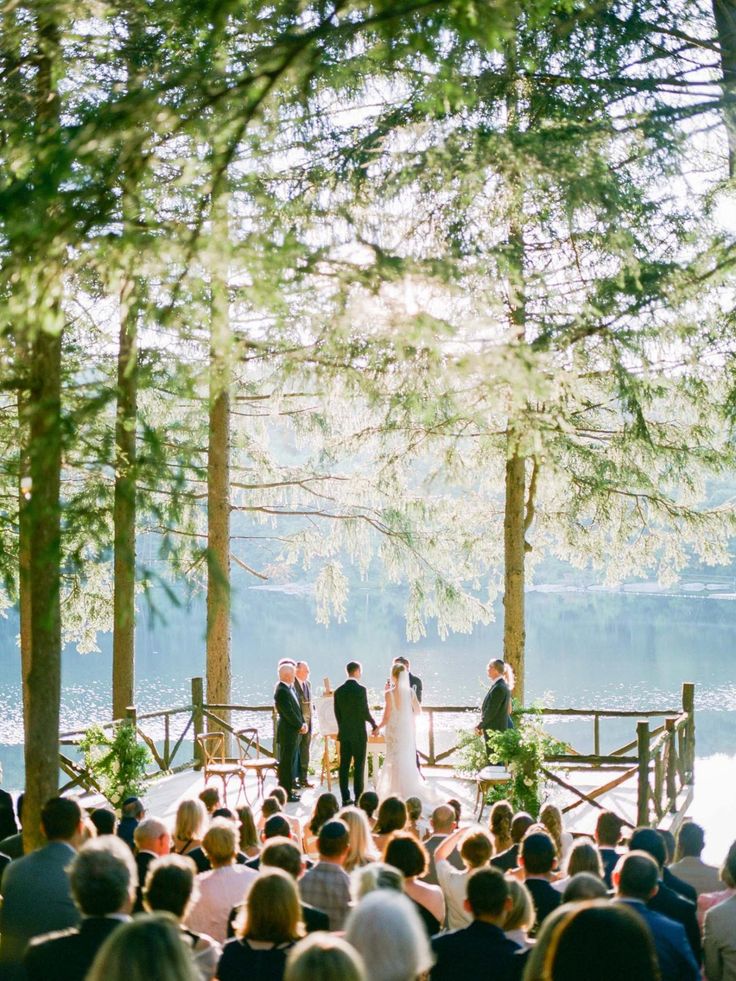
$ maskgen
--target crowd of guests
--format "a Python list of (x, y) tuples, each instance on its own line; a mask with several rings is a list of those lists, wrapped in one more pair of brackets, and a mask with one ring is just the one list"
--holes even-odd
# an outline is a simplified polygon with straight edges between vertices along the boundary
[(341, 808), (332, 793), (320, 794), (306, 823), (284, 813), (285, 792), (275, 787), (256, 816), (248, 805), (235, 812), (221, 806), (217, 790), (207, 787), (199, 799), (182, 800), (172, 826), (145, 811), (137, 797), (125, 800), (120, 817), (106, 808), (87, 814), (73, 798), (56, 797), (42, 809), (46, 846), (22, 857), (22, 832), (17, 829), (1, 843), (0, 974), (4, 981), (212, 981), (453, 981), (466, 978), (493, 981), (683, 981), (736, 979), (736, 842), (720, 870), (703, 863), (704, 829), (686, 821), (676, 836), (649, 828), (632, 828), (623, 842), (623, 822), (611, 811), (600, 811), (593, 837), (571, 836), (557, 807), (547, 803), (537, 816), (514, 812), (507, 800), (493, 804), (487, 828), (463, 821), (460, 804), (453, 799), (435, 808), (425, 825), (419, 800), (363, 794), (357, 805)]

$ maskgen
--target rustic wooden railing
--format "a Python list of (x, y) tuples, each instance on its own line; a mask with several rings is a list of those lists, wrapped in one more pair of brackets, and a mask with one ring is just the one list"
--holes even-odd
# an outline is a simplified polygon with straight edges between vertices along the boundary
[[(592, 720), (593, 753), (581, 753), (572, 748), (566, 753), (549, 757), (544, 772), (549, 779), (571, 793), (575, 800), (562, 809), (569, 811), (585, 803), (601, 808), (598, 798), (627, 781), (637, 779), (637, 824), (658, 823), (677, 810), (684, 791), (692, 787), (695, 749), (694, 684), (687, 683), (682, 686), (682, 708), (645, 711), (561, 708), (528, 709), (550, 719)], [(272, 757), (275, 726), (274, 706), (205, 703), (202, 677), (191, 678), (191, 704), (139, 714), (133, 706), (127, 709), (125, 719), (104, 723), (101, 728), (111, 730), (122, 721), (130, 723), (150, 751), (154, 765), (150, 777), (202, 766), (196, 736), (213, 729), (233, 733), (248, 724), (259, 729), (258, 752)], [(427, 766), (451, 768), (459, 748), (454, 739), (458, 730), (471, 730), (480, 714), (476, 706), (424, 706), (419, 755)], [(606, 753), (602, 752), (602, 721), (636, 719), (636, 738)], [(77, 787), (98, 791), (92, 775), (80, 764), (62, 751), (59, 764), (70, 779), (62, 791)], [(616, 773), (615, 777), (592, 790), (584, 791), (559, 774), (561, 770), (567, 773), (599, 774)], [(61, 733), (61, 746), (78, 746), (84, 735), (84, 729)], [(438, 740), (449, 733), (452, 744), (438, 751)], [(191, 754), (184, 758), (184, 749), (191, 746)], [(451, 716), (460, 717), (451, 725)]]

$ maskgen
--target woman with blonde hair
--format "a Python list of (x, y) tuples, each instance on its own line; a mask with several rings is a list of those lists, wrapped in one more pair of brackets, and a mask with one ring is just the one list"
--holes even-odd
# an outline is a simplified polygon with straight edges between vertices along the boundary
[(559, 866), (563, 867), (573, 843), (572, 835), (564, 830), (562, 814), (560, 808), (550, 803), (546, 803), (541, 809), (539, 815), (539, 822), (549, 834), (555, 844)]
[(184, 799), (179, 805), (176, 815), (171, 851), (176, 854), (186, 855), (196, 848), (200, 847), (208, 822), (208, 815), (204, 804), (198, 799)]
[(117, 927), (111, 934), (99, 950), (87, 977), (87, 981), (200, 981), (200, 975), (194, 966), (175, 918), (167, 914), (156, 914), (134, 919)]
[(304, 938), (291, 950), (288, 956), (284, 981), (367, 981), (363, 959), (354, 948), (343, 939), (327, 933), (317, 933)]
[(235, 938), (226, 943), (217, 970), (218, 981), (242, 981), (246, 978), (258, 978), (264, 981), (280, 981), (283, 977), (288, 952), (304, 934), (299, 896), (294, 880), (283, 870), (269, 867), (261, 872), (247, 895), (243, 910), (235, 923)]
[(361, 809), (353, 806), (342, 808), (337, 817), (344, 821), (348, 828), (349, 834), (349, 847), (347, 857), (343, 866), (346, 872), (350, 873), (355, 869), (376, 861), (381, 857), (373, 843), (367, 817)]
[(505, 934), (508, 939), (516, 943), (525, 951), (533, 945), (533, 941), (529, 939), (528, 933), (533, 927), (536, 915), (535, 909), (531, 895), (524, 884), (513, 878), (507, 877), (507, 883), (512, 905), (507, 913), (503, 928)]

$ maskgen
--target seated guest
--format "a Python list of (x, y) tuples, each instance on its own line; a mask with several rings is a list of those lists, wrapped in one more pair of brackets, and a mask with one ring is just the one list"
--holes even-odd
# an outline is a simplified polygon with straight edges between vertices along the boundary
[(692, 821), (687, 821), (680, 827), (676, 841), (676, 860), (670, 867), (670, 871), (695, 889), (697, 895), (707, 892), (714, 892), (721, 888), (721, 881), (718, 869), (703, 862), (701, 857), (705, 842), (705, 836), (703, 828), (698, 824)]
[(455, 815), (456, 825), (457, 823), (458, 827), (461, 821), (462, 810), (462, 806), (459, 800), (455, 798), (449, 798), (447, 802), (449, 806), (453, 808)]
[[(301, 849), (303, 845), (302, 838), (302, 828), (298, 817), (284, 812), (284, 815), (289, 822), (292, 830), (291, 836)], [(268, 796), (278, 801), (282, 811), (286, 807), (288, 796), (283, 787), (277, 785), (269, 791)]]
[(185, 918), (187, 928), (197, 933), (207, 935), (222, 944), (226, 939), (228, 918), (231, 908), (245, 897), (257, 878), (257, 873), (247, 866), (236, 864), (237, 832), (232, 822), (222, 818), (213, 818), (203, 840), (203, 847), (211, 864), (211, 870), (198, 875), (199, 896), (195, 899)]
[(259, 855), (260, 849), (260, 844), (258, 832), (251, 807), (246, 804), (239, 808), (237, 813), (240, 823), (240, 828), (239, 841), (240, 851), (249, 859), (255, 858)]
[(613, 811), (601, 811), (598, 815), (594, 837), (603, 863), (604, 880), (608, 888), (612, 890), (612, 872), (622, 854), (617, 849), (621, 838), (622, 821)]
[(510, 940), (519, 945), (522, 951), (527, 950), (533, 945), (534, 941), (529, 939), (529, 932), (533, 927), (535, 919), (535, 911), (531, 896), (525, 885), (512, 877), (505, 877), (511, 901), (511, 907), (507, 911), (503, 925), (504, 935)]
[(167, 826), (160, 819), (153, 817), (145, 817), (137, 825), (134, 832), (134, 840), (136, 851), (136, 863), (138, 875), (138, 886), (134, 912), (139, 912), (143, 911), (142, 892), (148, 868), (152, 861), (157, 857), (169, 854), (171, 847), (171, 839)]
[(21, 829), (24, 797), (22, 792), (18, 797), (16, 803), (17, 822), (19, 827), (18, 832), (11, 835), (0, 840), (0, 853), (9, 857), (11, 860), (22, 857), (24, 853), (22, 827)]
[(406, 799), (407, 819), (407, 823), (405, 829), (416, 837), (420, 841), (427, 837), (428, 828), (426, 824), (422, 819), (422, 801), (417, 797), (413, 796)]
[(514, 845), (511, 836), (511, 825), (513, 818), (513, 811), (510, 803), (506, 800), (495, 801), (491, 808), (489, 818), (489, 829), (494, 845), (494, 854), (499, 855)]
[(561, 903), (560, 893), (551, 885), (552, 871), (556, 857), (556, 850), (550, 835), (542, 832), (531, 832), (522, 840), (519, 861), (524, 873), (524, 882), (532, 897), (536, 913), (535, 930), (542, 924), (546, 916)]
[[(186, 856), (194, 861), (199, 873), (209, 871), (212, 866), (202, 844), (191, 849)], [(212, 818), (219, 818), (230, 822), (235, 830), (239, 842), (240, 832), (240, 824), (238, 816), (229, 808), (219, 807), (212, 812)], [(252, 863), (244, 853), (238, 847), (235, 860), (237, 865), (251, 865)]]
[(145, 815), (145, 811), (141, 801), (137, 796), (132, 796), (125, 799), (121, 806), (121, 817), (117, 831), (117, 835), (128, 844), (131, 850), (135, 851), (134, 834), (136, 828)]
[(357, 869), (351, 874), (351, 903), (354, 907), (368, 893), (378, 889), (390, 889), (399, 893), (404, 893), (404, 875), (396, 868), (386, 863), (378, 861)]
[(241, 981), (248, 978), (257, 978), (263, 981), (281, 981), (284, 974), (287, 952), (303, 934), (298, 893), (292, 877), (281, 869), (272, 868), (260, 872), (248, 894), (242, 916), (235, 924), (236, 937), (225, 944), (217, 970), (218, 981)]
[(84, 827), (82, 811), (77, 802), (68, 798), (54, 797), (45, 804), (41, 813), (41, 825), (48, 842), (45, 846), (12, 862), (5, 871), (3, 881), (3, 903), (0, 912), (0, 976), (6, 981), (22, 976), (22, 959), (29, 941), (36, 936), (78, 925), (80, 920), (78, 908), (73, 901), (67, 869), (83, 839)]
[[(491, 838), (484, 830), (469, 831), (461, 829), (454, 832), (439, 844), (435, 852), (435, 865), (438, 881), (444, 895), (447, 912), (447, 926), (451, 931), (471, 924), (472, 916), (465, 906), (467, 881), (469, 873), (488, 864), (493, 850)], [(464, 865), (463, 871), (456, 870), (447, 859), (457, 845)]]
[(653, 858), (644, 852), (630, 851), (620, 859), (613, 874), (617, 900), (626, 904), (645, 922), (652, 934), (663, 981), (698, 981), (700, 972), (682, 925), (650, 909), (646, 905), (658, 889), (659, 869)]
[[(291, 826), (284, 814), (278, 813), (268, 818), (260, 835), (260, 838), (263, 845), (268, 841), (275, 838), (286, 838), (292, 840)], [(248, 867), (257, 870), (260, 868), (261, 858), (260, 853), (258, 856), (250, 860), (245, 863)]]
[(379, 860), (380, 856), (373, 842), (366, 815), (362, 810), (354, 806), (349, 806), (341, 809), (337, 817), (347, 825), (349, 834), (349, 846), (348, 855), (344, 866), (345, 870), (349, 875), (355, 869)]
[(520, 842), (529, 829), (534, 823), (533, 818), (527, 812), (518, 812), (513, 816), (510, 833), (512, 844), (506, 851), (500, 854), (495, 854), (491, 860), (491, 864), (504, 872), (513, 870), (519, 866), (518, 856)]
[(563, 893), (572, 877), (581, 872), (587, 872), (603, 880), (603, 868), (600, 853), (590, 839), (578, 839), (573, 845), (568, 854), (564, 867), (564, 876), (552, 883), (554, 888)]
[(258, 819), (257, 828), (260, 832), (269, 818), (275, 814), (283, 812), (283, 807), (279, 799), (275, 796), (268, 795), (263, 801), (261, 807), (261, 812)]
[(328, 914), (331, 931), (338, 931), (342, 929), (348, 912), (350, 900), (350, 879), (343, 867), (349, 848), (349, 830), (343, 821), (331, 820), (322, 825), (318, 839), (319, 860), (313, 868), (306, 872), (299, 884), (302, 901)]
[(171, 854), (156, 859), (150, 864), (143, 890), (144, 909), (150, 913), (163, 912), (170, 913), (180, 925), (186, 945), (190, 950), (193, 963), (205, 981), (214, 977), (221, 952), (221, 945), (208, 936), (190, 931), (181, 926), (191, 904), (192, 899), (196, 894), (196, 867), (188, 857)]
[(364, 963), (357, 951), (343, 939), (327, 934), (303, 938), (289, 952), (283, 981), (367, 981)]
[(302, 836), (303, 847), (306, 854), (313, 856), (318, 854), (318, 841), (320, 830), (325, 823), (332, 820), (338, 813), (339, 807), (336, 797), (331, 793), (322, 793), (317, 798), (311, 816), (304, 826)]
[(486, 981), (510, 981), (521, 976), (524, 961), (520, 946), (504, 935), (504, 923), (512, 905), (508, 881), (500, 871), (491, 867), (474, 870), (468, 877), (466, 902), (473, 921), (469, 926), (434, 937), (431, 945), (437, 961), (430, 973), (430, 981), (456, 981), (460, 977), (471, 979), (482, 978)]
[(200, 976), (193, 964), (176, 921), (166, 913), (136, 918), (119, 926), (105, 942), (98, 952), (86, 981), (131, 981), (136, 978), (148, 981), (202, 981)]
[(203, 803), (198, 799), (186, 799), (181, 801), (177, 809), (174, 832), (172, 838), (172, 852), (181, 855), (187, 855), (195, 849), (201, 846), (203, 836), (208, 823), (208, 815)]
[(583, 871), (575, 874), (568, 881), (562, 894), (562, 904), (597, 899), (603, 899), (607, 897), (609, 892), (602, 878), (596, 874)]
[[(17, 834), (18, 830), (11, 794), (0, 788), (0, 841)], [(2, 780), (2, 768), (0, 765), (0, 780)]]
[(373, 832), (373, 839), (376, 847), (382, 854), (390, 837), (394, 832), (403, 830), (407, 821), (407, 813), (404, 801), (394, 795), (386, 798), (381, 802)]
[[(279, 868), (288, 873), (297, 882), (301, 879), (305, 871), (305, 859), (302, 852), (293, 841), (287, 837), (275, 837), (267, 839), (260, 857), (260, 868)], [(301, 917), (307, 933), (321, 930), (325, 931), (329, 930), (329, 918), (325, 913), (303, 902), (301, 902)], [(243, 908), (241, 903), (231, 911), (228, 927), (228, 938), (235, 935), (234, 923)]]
[(432, 936), (442, 928), (445, 918), (445, 901), (441, 888), (418, 879), (426, 873), (428, 862), (427, 850), (408, 832), (397, 832), (390, 839), (384, 852), (384, 861), (400, 871), (404, 877), (404, 892), (414, 905), (425, 927), (428, 937)]
[(428, 970), (432, 963), (431, 949), (420, 919), (413, 904), (406, 897), (391, 890), (378, 890), (367, 895), (350, 914), (346, 927), (345, 939), (362, 956), (370, 981), (414, 981)]
[(378, 807), (379, 801), (378, 795), (373, 791), (368, 790), (362, 793), (358, 801), (358, 807), (365, 812), (370, 828), (373, 829), (375, 822), (375, 813)]
[[(704, 918), (704, 948), (705, 974), (709, 981), (730, 981), (736, 977), (736, 945), (733, 940), (736, 935), (736, 892), (733, 895), (708, 909)], [(736, 883), (736, 842), (729, 849), (726, 861), (725, 876), (731, 883)]]
[(703, 893), (698, 897), (697, 906), (697, 918), (702, 930), (704, 917), (707, 911), (714, 906), (736, 894), (736, 880), (732, 879), (730, 868), (736, 869), (736, 841), (731, 846), (724, 862), (720, 870), (721, 888), (711, 893)]
[(213, 786), (207, 786), (200, 792), (199, 797), (208, 812), (209, 817), (214, 816), (214, 813), (221, 805), (219, 790)]
[[(455, 810), (448, 804), (443, 804), (435, 808), (430, 818), (431, 835), (424, 842), (430, 861), (427, 873), (424, 877), (424, 881), (433, 885), (439, 885), (434, 860), (435, 852), (440, 843), (446, 839), (449, 834), (453, 833), (457, 826)], [(462, 872), (465, 866), (459, 853), (455, 847), (450, 854), (449, 859), (450, 865)]]
[(89, 816), (98, 836), (115, 835), (116, 831), (117, 819), (115, 812), (111, 808), (100, 807), (93, 810)]
[(83, 981), (91, 967), (97, 952), (107, 938), (123, 921), (128, 920), (135, 898), (137, 882), (137, 871), (130, 848), (121, 840), (110, 835), (86, 842), (69, 866), (69, 877), (72, 896), (82, 916), (81, 926), (34, 938), (27, 949), (24, 960), (27, 981)]
[(628, 844), (631, 851), (640, 850), (646, 852), (654, 859), (658, 867), (660, 876), (657, 891), (647, 902), (647, 907), (682, 924), (684, 928), (696, 959), (700, 963), (702, 956), (700, 934), (696, 917), (696, 907), (694, 903), (682, 897), (663, 882), (662, 873), (666, 854), (663, 840), (656, 830), (645, 827), (635, 829)]
[(564, 829), (561, 810), (555, 805), (547, 803), (541, 808), (539, 815), (539, 822), (550, 835), (555, 845), (559, 867), (563, 866), (573, 843), (572, 835)]

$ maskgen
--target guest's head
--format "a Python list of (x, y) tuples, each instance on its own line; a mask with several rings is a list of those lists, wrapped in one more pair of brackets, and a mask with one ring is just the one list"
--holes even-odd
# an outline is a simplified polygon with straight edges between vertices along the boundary
[(668, 865), (675, 861), (675, 855), (677, 847), (675, 837), (669, 829), (657, 828), (658, 831), (664, 841), (666, 854), (665, 864)]
[(581, 872), (587, 872), (597, 876), (602, 879), (604, 874), (600, 854), (596, 846), (589, 839), (580, 839), (573, 844), (567, 859), (565, 871), (567, 875), (571, 877)]
[(220, 806), (220, 799), (219, 790), (213, 786), (206, 786), (199, 795), (199, 798), (202, 802), (210, 815)]
[(318, 849), (320, 860), (341, 864), (346, 861), (349, 845), (349, 833), (347, 825), (342, 820), (332, 820), (326, 822), (321, 829), (318, 838)]
[(262, 850), (260, 858), (260, 868), (278, 868), (286, 872), (296, 881), (302, 876), (305, 867), (302, 852), (294, 842), (284, 837), (277, 837), (269, 840)]
[(262, 815), (265, 820), (273, 815), (282, 811), (282, 806), (279, 800), (275, 797), (268, 796), (262, 801)]
[(454, 810), (456, 823), (459, 824), (461, 819), (462, 811), (462, 806), (459, 800), (455, 798), (450, 798), (447, 802), (449, 806)]
[(309, 829), (313, 835), (317, 835), (324, 823), (332, 819), (338, 813), (339, 807), (338, 802), (334, 794), (327, 792), (319, 794), (315, 802), (309, 825)]
[(344, 940), (334, 935), (320, 932), (306, 937), (293, 947), (288, 956), (283, 981), (367, 981), (363, 960), (356, 950)]
[(407, 819), (407, 814), (406, 807), (403, 800), (395, 796), (391, 796), (384, 799), (381, 803), (379, 807), (374, 833), (383, 835), (401, 830), (405, 827)]
[(264, 842), (276, 837), (284, 837), (289, 838), (292, 836), (291, 827), (286, 817), (283, 814), (279, 813), (268, 818), (264, 825), (261, 838)]
[(725, 885), (731, 888), (736, 888), (736, 840), (730, 847), (720, 871), (720, 876)]
[(584, 900), (606, 898), (608, 891), (605, 882), (596, 874), (583, 871), (577, 873), (570, 878), (562, 894), (562, 903), (578, 902)]
[(109, 808), (100, 807), (93, 810), (89, 815), (90, 819), (96, 830), (98, 836), (114, 835), (116, 830), (117, 818), (115, 812)]
[(507, 877), (506, 883), (511, 903), (510, 907), (506, 911), (503, 926), (504, 931), (522, 930), (525, 934), (533, 927), (536, 915), (535, 910), (531, 896), (526, 886), (517, 879), (512, 877)]
[(635, 829), (629, 842), (629, 850), (633, 851), (637, 850), (646, 852), (654, 859), (661, 871), (664, 867), (666, 856), (666, 850), (664, 842), (659, 832), (654, 829), (646, 827), (640, 827)]
[(431, 968), (433, 960), (431, 950), (423, 924), (411, 901), (404, 896), (389, 890), (379, 890), (366, 895), (350, 914), (347, 921), (345, 938), (358, 952), (369, 967), (371, 981), (412, 981)]
[(138, 823), (134, 831), (134, 842), (138, 852), (149, 852), (159, 855), (167, 855), (171, 849), (171, 837), (165, 822), (155, 817), (146, 817)]
[(545, 960), (545, 976), (552, 981), (589, 981), (592, 977), (599, 981), (658, 981), (660, 975), (651, 933), (642, 918), (625, 905), (599, 900), (576, 905), (559, 921), (547, 948)]
[(136, 796), (132, 796), (125, 799), (121, 806), (121, 814), (122, 818), (133, 819), (139, 821), (144, 817), (145, 813), (144, 807), (142, 801)]
[(358, 902), (368, 893), (378, 889), (389, 889), (400, 893), (404, 891), (404, 875), (395, 867), (383, 862), (374, 862), (368, 865), (355, 869), (351, 875), (351, 897), (354, 904)]
[(506, 800), (496, 801), (492, 806), (489, 817), (489, 829), (495, 840), (506, 846), (510, 844), (511, 836), (511, 825), (513, 817), (513, 811), (510, 803)]
[(228, 820), (235, 826), (237, 827), (239, 823), (237, 815), (232, 809), (224, 806), (220, 806), (213, 811), (212, 816), (214, 818), (223, 818)]
[(136, 918), (117, 927), (110, 935), (98, 952), (86, 981), (200, 981), (200, 974), (194, 966), (179, 927), (175, 919), (166, 913)]
[(540, 832), (531, 832), (522, 840), (519, 853), (519, 864), (523, 867), (526, 874), (536, 876), (548, 874), (552, 869), (556, 859), (556, 851), (553, 840), (548, 834)]
[(285, 789), (278, 785), (269, 791), (267, 798), (274, 798), (278, 801), (282, 808), (286, 806), (288, 798)]
[(362, 667), (360, 663), (356, 661), (350, 661), (346, 666), (346, 672), (349, 678), (360, 679), (362, 672)]
[(111, 834), (93, 839), (84, 844), (72, 862), (68, 871), (72, 896), (81, 913), (86, 916), (104, 917), (112, 914), (129, 913), (133, 905), (138, 879), (136, 865), (129, 847), (120, 839)]
[(462, 859), (467, 869), (472, 870), (487, 865), (493, 853), (493, 844), (487, 832), (481, 829), (469, 831), (463, 838), (459, 851)]
[(191, 902), (197, 895), (195, 878), (197, 869), (192, 859), (176, 854), (157, 857), (149, 866), (143, 891), (144, 907), (150, 912), (168, 912), (179, 920), (183, 919)]
[(539, 815), (539, 823), (543, 825), (553, 840), (559, 856), (562, 850), (561, 839), (563, 828), (563, 823), (562, 814), (558, 806), (546, 802), (541, 809)]
[(50, 841), (63, 841), (76, 844), (82, 840), (84, 827), (83, 814), (79, 804), (74, 799), (58, 796), (48, 800), (44, 805), (41, 811), (41, 825), (46, 838)]
[(513, 907), (507, 879), (499, 870), (493, 867), (485, 867), (473, 871), (468, 875), (466, 893), (465, 907), (475, 920), (492, 923), (502, 928), (509, 911)]
[(406, 799), (405, 805), (406, 805), (408, 819), (413, 822), (415, 822), (421, 818), (422, 812), (422, 801), (417, 797), (413, 796)]
[(238, 833), (232, 822), (225, 818), (213, 818), (207, 831), (202, 839), (202, 847), (213, 868), (225, 867), (235, 862), (238, 844)]
[(246, 804), (239, 808), (237, 813), (240, 821), (240, 825), (239, 844), (242, 851), (257, 848), (259, 844), (258, 832), (256, 826), (252, 810), (250, 806)]
[(296, 662), (289, 658), (280, 660), (277, 666), (278, 676), (280, 681), (288, 685), (292, 685), (295, 679)]
[(677, 838), (677, 845), (676, 854), (678, 859), (685, 857), (700, 857), (704, 848), (705, 842), (705, 836), (703, 827), (693, 821), (686, 821), (681, 825)]
[(247, 895), (241, 913), (234, 924), (237, 938), (280, 944), (294, 941), (303, 935), (303, 926), (301, 920), (301, 908), (296, 885), (293, 878), (286, 872), (279, 868), (274, 867), (263, 871), (254, 882)]
[(621, 831), (623, 823), (616, 813), (605, 810), (599, 813), (596, 824), (595, 835), (595, 839), (598, 845), (603, 847), (614, 848), (617, 846), (621, 838)]
[(208, 815), (204, 804), (198, 799), (185, 799), (179, 804), (176, 815), (174, 834), (174, 840), (180, 845), (187, 845), (200, 841), (207, 825)]
[(373, 816), (379, 804), (379, 799), (377, 794), (373, 791), (364, 791), (360, 796), (358, 803), (359, 808), (364, 811), (369, 819), (373, 818)]
[(529, 829), (534, 823), (533, 818), (526, 812), (517, 812), (513, 817), (511, 825), (511, 839), (514, 844), (519, 844)]
[(425, 875), (429, 866), (429, 856), (423, 845), (412, 835), (408, 833), (397, 832), (390, 839), (385, 848), (383, 857), (385, 862), (401, 871), (407, 880)]
[(337, 816), (347, 825), (349, 834), (349, 849), (344, 868), (349, 872), (358, 867), (365, 865), (378, 858), (378, 853), (373, 843), (370, 827), (365, 812), (358, 808), (350, 806), (342, 809)]
[(647, 853), (643, 851), (629, 851), (626, 855), (622, 856), (612, 873), (612, 879), (617, 895), (623, 898), (637, 899), (646, 902), (657, 893), (659, 882), (659, 869), (655, 860)]
[(434, 833), (447, 835), (453, 831), (456, 825), (456, 814), (453, 808), (448, 804), (442, 804), (435, 808), (430, 818), (430, 823)]

